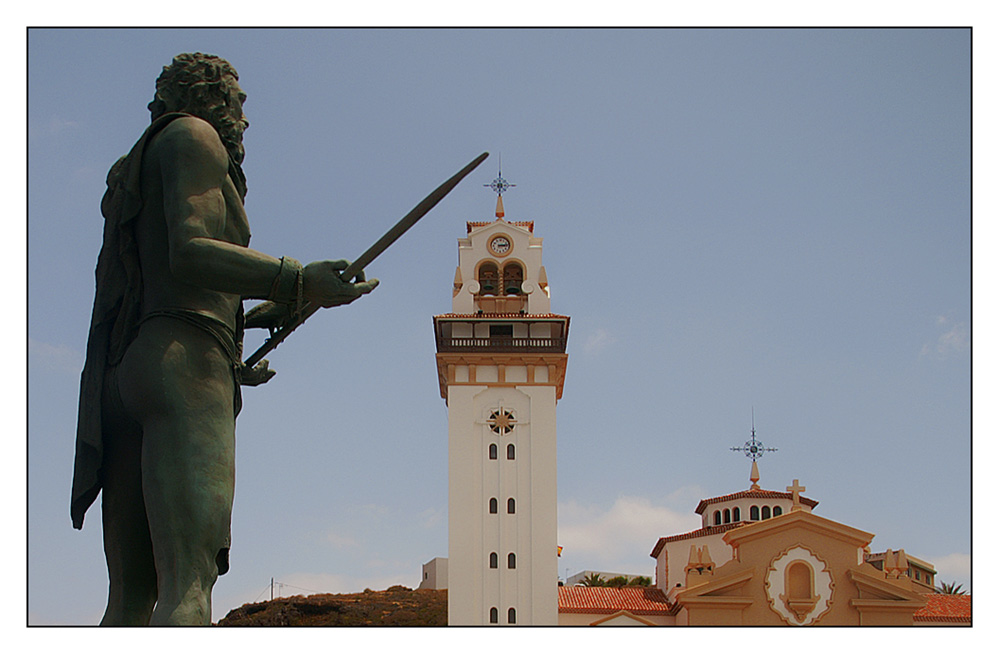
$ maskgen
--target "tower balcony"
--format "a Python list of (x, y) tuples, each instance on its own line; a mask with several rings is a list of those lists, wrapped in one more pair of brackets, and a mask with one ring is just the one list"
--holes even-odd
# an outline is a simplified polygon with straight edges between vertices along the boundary
[(528, 314), (520, 313), (507, 313), (447, 314), (434, 317), (436, 347), (438, 353), (566, 353), (569, 317), (555, 314)]
[(519, 338), (511, 336), (463, 337), (446, 337), (438, 334), (436, 342), (438, 352), (491, 352), (502, 353), (509, 352), (542, 353), (564, 353), (566, 349), (567, 337), (529, 337)]

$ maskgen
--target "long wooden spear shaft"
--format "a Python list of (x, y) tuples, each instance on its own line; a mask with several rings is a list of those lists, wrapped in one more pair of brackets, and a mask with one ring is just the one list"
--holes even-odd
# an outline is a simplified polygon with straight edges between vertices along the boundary
[[(442, 184), (418, 204), (366, 251), (341, 272), (340, 277), (344, 282), (352, 282), (361, 271), (425, 215), (442, 199), (467, 175), (488, 157), (489, 152), (484, 152)], [(261, 361), (266, 354), (273, 350), (292, 332), (322, 307), (307, 302), (288, 324), (276, 331), (244, 362), (245, 366), (252, 367)]]

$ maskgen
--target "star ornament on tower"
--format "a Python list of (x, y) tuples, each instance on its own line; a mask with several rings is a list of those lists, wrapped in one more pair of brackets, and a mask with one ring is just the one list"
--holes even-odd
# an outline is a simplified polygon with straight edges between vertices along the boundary
[(490, 418), (487, 423), (493, 431), (499, 434), (506, 434), (512, 431), (516, 425), (517, 421), (512, 412), (506, 409), (501, 404), (498, 409), (492, 412)]

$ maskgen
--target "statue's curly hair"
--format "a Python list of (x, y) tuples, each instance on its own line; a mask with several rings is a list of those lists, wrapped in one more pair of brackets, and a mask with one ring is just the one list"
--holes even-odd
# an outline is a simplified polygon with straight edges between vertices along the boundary
[(177, 55), (169, 66), (165, 66), (156, 83), (156, 89), (153, 99), (148, 105), (152, 122), (167, 112), (185, 112), (203, 119), (214, 126), (226, 147), (239, 163), (243, 158), (242, 134), (248, 123), (245, 119), (236, 119), (242, 112), (233, 104), (241, 101), (233, 96), (233, 88), (238, 78), (236, 70), (225, 60), (217, 56), (200, 53), (185, 53)]

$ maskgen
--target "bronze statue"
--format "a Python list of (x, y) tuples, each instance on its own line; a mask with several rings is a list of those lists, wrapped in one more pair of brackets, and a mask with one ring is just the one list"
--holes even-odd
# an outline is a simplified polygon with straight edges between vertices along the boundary
[[(82, 528), (84, 514), (102, 489), (103, 539), (110, 581), (108, 604), (101, 625), (210, 624), (211, 590), (218, 576), (227, 572), (234, 482), (235, 418), (240, 409), (240, 384), (261, 384), (273, 376), (265, 360), (250, 368), (240, 361), (244, 327), (280, 328), (305, 307), (329, 307), (350, 303), (375, 288), (378, 280), (366, 281), (362, 272), (350, 281), (341, 280), (349, 261), (316, 261), (304, 267), (291, 257), (276, 258), (248, 248), (250, 233), (243, 202), (247, 188), (242, 171), (245, 98), (235, 70), (222, 58), (198, 53), (178, 55), (157, 80), (150, 125), (131, 151), (111, 168), (101, 208), (105, 219), (104, 240), (96, 268), (97, 288), (81, 388), (71, 514), (75, 528)], [(268, 299), (244, 316), (243, 299)]]

